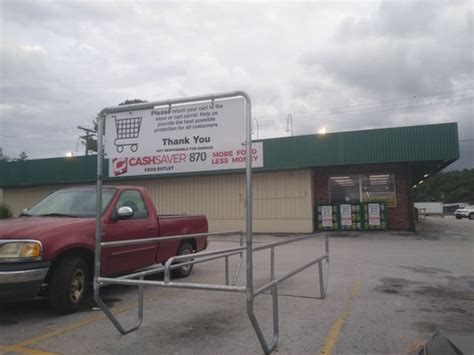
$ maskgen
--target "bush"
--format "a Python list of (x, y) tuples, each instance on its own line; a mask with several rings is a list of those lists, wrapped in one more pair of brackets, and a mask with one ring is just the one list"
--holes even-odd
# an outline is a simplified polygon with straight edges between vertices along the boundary
[(12, 217), (12, 213), (10, 209), (7, 204), (0, 203), (0, 219), (5, 219), (10, 218)]

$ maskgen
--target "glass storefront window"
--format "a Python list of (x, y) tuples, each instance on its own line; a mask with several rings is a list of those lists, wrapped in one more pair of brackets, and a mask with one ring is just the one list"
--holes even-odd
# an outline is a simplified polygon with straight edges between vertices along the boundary
[(395, 179), (393, 174), (379, 174), (349, 175), (332, 176), (329, 178), (330, 202), (333, 203), (386, 202), (388, 207), (396, 207)]
[(329, 180), (330, 196), (330, 201), (333, 203), (356, 203), (360, 202), (360, 196), (359, 175), (348, 175), (344, 176), (331, 176)]
[(366, 175), (361, 175), (361, 179), (362, 199), (363, 202), (386, 202), (387, 206), (392, 207), (396, 206), (395, 181), (393, 174), (368, 174)]

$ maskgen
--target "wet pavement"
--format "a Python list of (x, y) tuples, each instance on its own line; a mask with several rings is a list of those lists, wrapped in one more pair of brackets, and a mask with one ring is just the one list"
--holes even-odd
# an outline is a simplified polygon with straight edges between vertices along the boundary
[[(474, 332), (474, 221), (436, 218), (421, 219), (418, 233), (399, 232), (364, 232), (330, 234), (330, 254), (331, 258), (328, 296), (326, 300), (319, 299), (319, 283), (317, 269), (312, 267), (279, 285), (280, 339), (276, 354), (313, 354), (317, 353), (350, 354), (400, 354), (410, 352), (438, 329), (469, 339)], [(77, 314), (59, 317), (51, 313), (45, 299), (0, 306), (0, 352), (10, 353), (119, 354), (208, 354), (212, 353), (241, 354), (262, 354), (261, 348), (246, 314), (245, 295), (229, 293), (146, 287), (145, 317), (142, 328), (128, 335), (120, 335), (100, 310), (93, 310), (95, 304), (91, 301)], [(289, 271), (315, 256), (324, 254), (324, 235), (320, 233), (316, 238), (276, 249), (276, 276)], [(124, 286), (111, 286), (103, 289), (102, 294), (107, 303), (123, 322), (131, 324), (136, 316), (136, 289)], [(185, 281), (222, 284), (224, 280), (224, 260), (217, 260), (196, 265), (192, 275)], [(271, 299), (267, 294), (256, 298), (256, 312), (265, 334), (271, 336)], [(254, 254), (255, 282), (258, 286), (269, 279), (269, 251)], [(231, 237), (224, 240), (213, 238), (210, 243), (210, 250), (236, 246), (238, 239)], [(285, 240), (293, 236), (255, 235), (255, 244)], [(236, 268), (238, 258), (231, 259), (231, 268)], [(242, 269), (239, 282), (243, 285)]]

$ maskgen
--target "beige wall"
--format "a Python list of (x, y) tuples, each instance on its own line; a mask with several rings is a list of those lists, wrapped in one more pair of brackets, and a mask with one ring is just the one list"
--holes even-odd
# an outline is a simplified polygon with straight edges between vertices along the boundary
[[(245, 178), (243, 174), (214, 176), (177, 178), (153, 180), (129, 181), (121, 184), (139, 185), (144, 186), (155, 203), (159, 214), (176, 213), (196, 213), (205, 214), (208, 218), (211, 231), (238, 229), (244, 229)], [(254, 232), (260, 232), (276, 233), (297, 232), (301, 233), (313, 231), (312, 208), (312, 172), (308, 170), (299, 171), (285, 171), (266, 173), (254, 173), (253, 178), (253, 216)], [(58, 187), (42, 187), (27, 189), (7, 189), (4, 193), (5, 202), (11, 206), (16, 216), (22, 208), (30, 206), (41, 197)]]
[(23, 188), (13, 189), (3, 189), (3, 197), (4, 203), (8, 205), (13, 212), (13, 216), (17, 216), (21, 213), (24, 208), (29, 208), (33, 205), (38, 201), (51, 192), (59, 188), (59, 186), (48, 186), (44, 187)]
[(81, 184), (75, 184), (73, 185), (65, 185), (47, 186), (27, 188), (3, 189), (3, 195), (4, 203), (8, 205), (12, 211), (14, 217), (16, 217), (26, 208), (30, 208), (37, 202), (52, 192), (59, 189), (68, 187), (73, 186), (77, 186)]

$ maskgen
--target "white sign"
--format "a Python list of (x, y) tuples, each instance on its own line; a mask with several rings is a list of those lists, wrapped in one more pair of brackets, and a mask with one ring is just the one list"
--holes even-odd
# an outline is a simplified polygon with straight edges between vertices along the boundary
[(341, 225), (346, 226), (351, 226), (352, 224), (352, 214), (351, 205), (349, 204), (341, 204), (340, 207), (341, 221)]
[(369, 203), (368, 206), (368, 217), (369, 225), (380, 225), (380, 204), (376, 203)]
[[(104, 141), (105, 154), (109, 161), (109, 176), (126, 176), (176, 173), (245, 168), (246, 159), (245, 138), (245, 102), (241, 97), (223, 100), (217, 100), (213, 103), (205, 102), (150, 109), (107, 114)], [(252, 167), (263, 167), (263, 143), (252, 144)]]
[(333, 225), (332, 210), (332, 206), (321, 206), (322, 226), (325, 227), (332, 227)]

